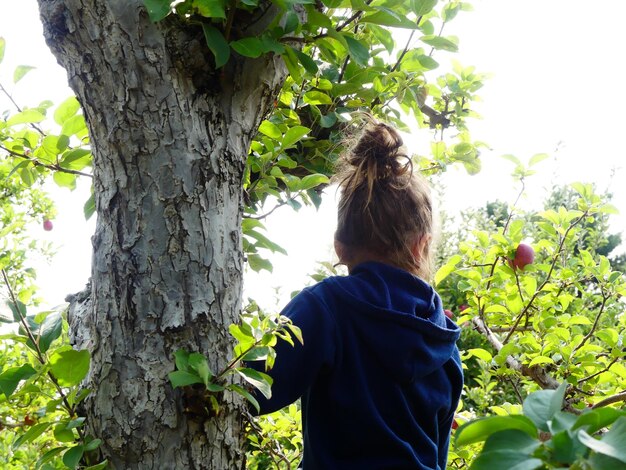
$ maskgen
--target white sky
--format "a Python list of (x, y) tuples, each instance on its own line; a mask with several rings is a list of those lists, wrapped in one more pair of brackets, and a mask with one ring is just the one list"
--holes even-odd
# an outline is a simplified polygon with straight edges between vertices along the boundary
[[(526, 161), (536, 153), (550, 153), (554, 158), (538, 166), (539, 174), (528, 181), (528, 196), (523, 204), (537, 206), (552, 185), (576, 181), (597, 182), (600, 188), (610, 187), (615, 194), (614, 203), (622, 212), (626, 212), (626, 194), (623, 135), (624, 121), (621, 111), (626, 108), (626, 94), (621, 91), (626, 62), (623, 46), (626, 42), (626, 30), (622, 23), (626, 15), (626, 2), (619, 0), (475, 0), (475, 12), (460, 14), (444, 32), (460, 36), (459, 54), (438, 53), (437, 61), (453, 58), (492, 75), (479, 93), (484, 100), (475, 107), (484, 119), (469, 123), (473, 139), (486, 141), (492, 150), (483, 152), (483, 173), (470, 178), (462, 171), (449, 171), (445, 178), (443, 207), (457, 210), (495, 199), (512, 201), (518, 189), (509, 176), (513, 165), (497, 156), (511, 153)], [(270, 237), (289, 251), (290, 255), (274, 257), (274, 273), (247, 277), (246, 291), (266, 305), (271, 305), (275, 294), (271, 287), (282, 286), (282, 300), (292, 290), (301, 288), (307, 274), (314, 271), (317, 260), (330, 260), (335, 214), (330, 196), (320, 212), (305, 209), (296, 215), (288, 208), (277, 211), (267, 222)], [(57, 104), (72, 93), (66, 86), (65, 73), (56, 63), (43, 41), (35, 0), (0, 0), (0, 33), (7, 41), (5, 60), (0, 66), (0, 83), (11, 84), (14, 67), (19, 64), (35, 65), (38, 69), (26, 76), (14, 94), (18, 102), (33, 106), (43, 99), (51, 99)], [(44, 232), (39, 221), (35, 225), (36, 234), (61, 246), (54, 265), (38, 269), (40, 285), (49, 304), (61, 303), (66, 293), (81, 289), (89, 274), (93, 220), (85, 224), (82, 214), (87, 184), (79, 191), (54, 190), (58, 211), (53, 232)], [(430, 131), (425, 129), (414, 132), (413, 150), (421, 148), (431, 139)], [(615, 219), (615, 230), (626, 230), (624, 214)], [(618, 170), (611, 183), (609, 177), (613, 168)], [(0, 97), (0, 110), (7, 108)]]

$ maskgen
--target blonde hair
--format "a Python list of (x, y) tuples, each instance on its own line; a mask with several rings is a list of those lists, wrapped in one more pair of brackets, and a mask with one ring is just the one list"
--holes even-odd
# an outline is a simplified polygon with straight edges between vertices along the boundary
[[(401, 268), (415, 273), (426, 280), (432, 275), (432, 244), (430, 240), (433, 234), (433, 208), (429, 185), (424, 178), (413, 172), (412, 161), (406, 153), (401, 136), (393, 127), (370, 119), (356, 142), (339, 158), (335, 178), (341, 192), (338, 208), (338, 223), (335, 238), (348, 249), (367, 250)], [(417, 259), (412, 248), (416, 241), (423, 240), (426, 236), (426, 247)]]

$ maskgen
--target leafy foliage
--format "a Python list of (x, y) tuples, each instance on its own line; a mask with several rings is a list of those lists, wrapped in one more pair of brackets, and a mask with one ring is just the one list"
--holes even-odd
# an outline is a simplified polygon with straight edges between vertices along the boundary
[[(273, 347), (280, 338), (294, 346), (294, 339), (302, 343), (303, 339), (299, 328), (291, 323), (287, 317), (263, 312), (255, 303), (251, 303), (241, 317), (241, 323), (230, 325), (230, 332), (236, 341), (233, 351), (234, 358), (218, 373), (211, 371), (207, 358), (198, 353), (192, 353), (182, 350), (177, 351), (175, 355), (176, 370), (168, 375), (174, 388), (200, 384), (195, 390), (187, 389), (190, 412), (195, 414), (211, 416), (219, 413), (220, 403), (217, 394), (227, 391), (235, 392), (240, 395), (259, 411), (259, 404), (248, 388), (242, 386), (241, 379), (249, 387), (256, 389), (267, 398), (271, 397), (272, 380), (270, 376), (250, 366), (249, 362), (264, 361), (266, 371), (272, 368), (277, 354)], [(232, 376), (235, 376), (241, 380), (232, 380)]]
[(560, 468), (567, 467), (598, 470), (623, 468), (626, 464), (626, 455), (623, 444), (626, 440), (626, 411), (620, 411), (613, 408), (587, 408), (580, 415), (561, 410), (567, 385), (564, 381), (557, 390), (543, 390), (532, 393), (524, 400), (523, 407), (524, 415), (494, 416), (478, 419), (460, 426), (455, 432), (455, 445), (459, 447), (476, 442), (485, 442), (481, 453), (470, 465), (471, 470), (493, 470), (500, 469), (505, 465), (510, 468), (531, 470), (543, 468)]
[[(78, 409), (81, 401), (88, 395), (88, 391), (81, 389), (80, 384), (88, 372), (90, 356), (87, 350), (77, 351), (67, 345), (67, 326), (60, 311), (47, 311), (32, 315), (28, 314), (26, 305), (20, 301), (14, 292), (6, 272), (2, 269), (2, 277), (10, 297), (9, 306), (13, 316), (10, 322), (12, 331), (3, 335), (0, 349), (0, 427), (9, 430), (0, 437), (0, 446), (3, 450), (3, 468), (22, 468), (19, 462), (30, 462), (29, 467), (39, 469), (78, 468), (80, 463), (93, 460), (94, 455), (86, 455), (98, 449), (100, 441), (86, 435), (83, 429), (85, 418), (79, 416)], [(95, 466), (103, 469), (106, 461)]]

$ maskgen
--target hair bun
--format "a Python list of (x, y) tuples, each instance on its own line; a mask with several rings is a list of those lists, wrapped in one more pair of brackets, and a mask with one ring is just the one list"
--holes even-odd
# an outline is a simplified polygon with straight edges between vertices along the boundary
[(376, 122), (372, 122), (363, 129), (361, 136), (345, 158), (345, 163), (354, 167), (356, 172), (361, 172), (364, 180), (369, 180), (370, 187), (374, 181), (391, 180), (397, 181), (398, 177), (403, 180), (412, 173), (412, 164), (404, 149), (402, 138), (397, 130), (387, 124)]

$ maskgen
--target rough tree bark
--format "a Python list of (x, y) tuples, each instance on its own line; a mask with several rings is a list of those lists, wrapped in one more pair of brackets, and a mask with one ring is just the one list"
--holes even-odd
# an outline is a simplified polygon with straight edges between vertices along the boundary
[(223, 365), (230, 348), (227, 326), (238, 318), (243, 265), (240, 226), (242, 214), (242, 177), (248, 146), (266, 112), (270, 109), (286, 74), (278, 57), (268, 55), (256, 60), (233, 58), (225, 69), (216, 72), (200, 28), (174, 18), (155, 25), (150, 22), (141, 0), (38, 0), (46, 38), (59, 63), (67, 70), (71, 85), (83, 107), (89, 129), (94, 159), (94, 183), (97, 217), (89, 298), (72, 322), (72, 335), (87, 342), (93, 358), (87, 385), (94, 391), (86, 404), (89, 431), (103, 440), (102, 451), (116, 469), (232, 469), (241, 467), (243, 459), (241, 421), (237, 403), (227, 403), (219, 417), (203, 422), (187, 417), (166, 376), (173, 368), (172, 354), (180, 347), (207, 353), (215, 371)]

